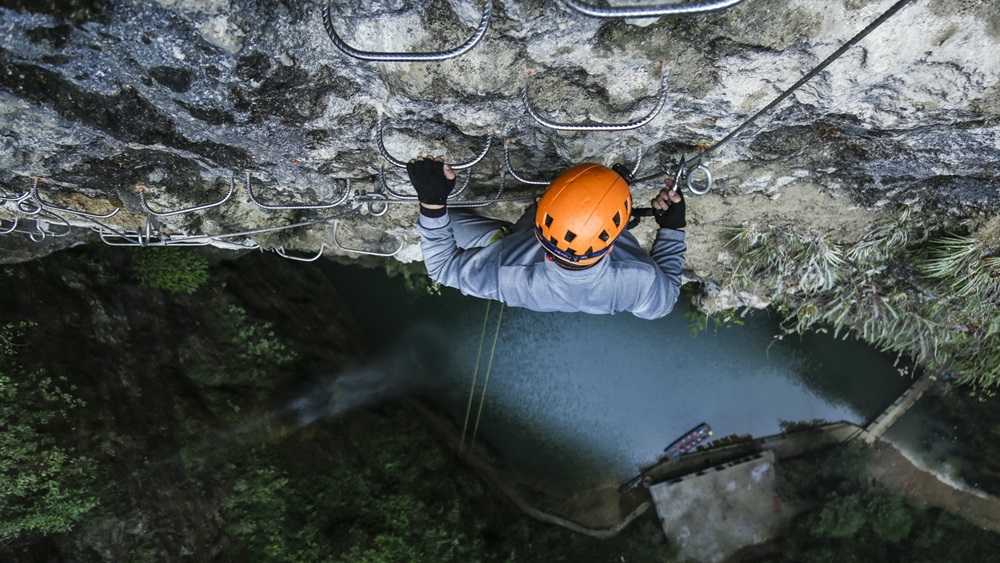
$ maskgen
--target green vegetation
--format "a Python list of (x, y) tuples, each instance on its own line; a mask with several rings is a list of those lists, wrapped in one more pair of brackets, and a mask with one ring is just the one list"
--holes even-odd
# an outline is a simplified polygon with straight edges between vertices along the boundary
[(748, 308), (736, 310), (725, 311), (709, 315), (701, 312), (691, 307), (685, 314), (691, 334), (696, 337), (700, 333), (707, 332), (711, 326), (714, 335), (721, 328), (727, 329), (736, 326), (742, 326), (746, 323), (742, 320), (747, 316), (752, 314), (752, 310)]
[(229, 348), (233, 360), (233, 368), (237, 371), (244, 373), (247, 379), (261, 379), (271, 367), (284, 365), (296, 359), (296, 354), (275, 334), (272, 323), (265, 321), (256, 321), (249, 318), (246, 310), (240, 306), (230, 303), (221, 316), (221, 332), (224, 342)]
[(419, 294), (440, 295), (441, 291), (442, 285), (428, 277), (425, 265), (421, 262), (407, 263), (403, 263), (396, 260), (385, 260), (384, 265), (385, 274), (391, 277), (402, 277), (404, 285), (407, 291)]
[(370, 467), (340, 460), (329, 460), (330, 466), (305, 476), (299, 464), (282, 465), (275, 449), (254, 452), (244, 463), (230, 465), (229, 470), (236, 476), (235, 485), (225, 505), (229, 526), (227, 530), (247, 551), (272, 561), (469, 561), (483, 547), (477, 537), (481, 526), (470, 513), (463, 514), (453, 483), (443, 486), (451, 495), (436, 499), (422, 480), (428, 476), (442, 474), (446, 461), (435, 447), (411, 462), (404, 461), (397, 441), (384, 436), (377, 451), (365, 448), (376, 456)]
[(50, 431), (55, 424), (66, 423), (69, 412), (84, 405), (72, 394), (73, 388), (62, 379), (48, 376), (39, 370), (21, 365), (17, 359), (22, 337), (34, 325), (29, 322), (10, 322), (0, 326), (0, 443), (0, 543), (6, 543), (28, 533), (49, 534), (68, 531), (79, 518), (98, 504), (94, 490), (95, 464), (89, 458), (76, 454), (71, 447), (61, 444)]
[(133, 270), (141, 286), (150, 289), (162, 289), (172, 293), (183, 294), (192, 294), (209, 280), (208, 263), (205, 258), (192, 249), (171, 246), (169, 247), (154, 247), (141, 249), (136, 252)]
[(1000, 364), (1000, 258), (993, 257), (991, 250), (975, 239), (946, 233), (929, 240), (925, 230), (913, 221), (908, 207), (873, 224), (859, 242), (847, 246), (824, 236), (803, 235), (786, 226), (749, 225), (733, 229), (728, 244), (738, 255), (727, 286), (736, 290), (749, 290), (767, 296), (786, 318), (784, 329), (789, 333), (832, 327), (834, 334), (846, 336), (851, 333), (883, 350), (908, 355), (927, 368), (979, 386), (982, 394), (993, 395), (989, 388), (1000, 382), (996, 366)]
[[(226, 531), (240, 552), (256, 561), (439, 562), (500, 561), (550, 562), (559, 560), (604, 562), (635, 561), (652, 562), (672, 560), (656, 520), (638, 523), (613, 540), (597, 540), (534, 522), (501, 503), (407, 412), (388, 407), (379, 412), (356, 412), (350, 419), (322, 425), (309, 440), (296, 445), (297, 440), (260, 447), (227, 465), (227, 480), (233, 483), (223, 507)], [(291, 449), (304, 447), (315, 452), (308, 463)]]
[(772, 542), (756, 557), (742, 560), (790, 563), (837, 563), (858, 561), (901, 562), (1000, 562), (1000, 535), (988, 532), (939, 510), (922, 510), (908, 504), (900, 497), (882, 488), (868, 486), (863, 480), (864, 470), (870, 458), (870, 448), (854, 442), (847, 445), (833, 446), (814, 454), (779, 465), (780, 493), (785, 499), (804, 508), (780, 538)]
[(275, 369), (290, 363), (297, 358), (297, 354), (276, 334), (272, 322), (251, 319), (245, 308), (232, 303), (224, 302), (215, 304), (216, 313), (210, 316), (210, 328), (218, 345), (207, 360), (191, 369), (190, 376), (199, 386), (226, 386), (231, 387), (253, 385), (269, 388)]

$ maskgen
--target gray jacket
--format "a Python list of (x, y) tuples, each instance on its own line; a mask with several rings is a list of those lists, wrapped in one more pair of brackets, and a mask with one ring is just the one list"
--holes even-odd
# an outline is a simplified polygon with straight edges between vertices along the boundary
[(582, 312), (596, 314), (611, 314), (628, 311), (643, 319), (655, 319), (669, 314), (678, 298), (686, 248), (684, 232), (659, 228), (650, 253), (645, 252), (628, 230), (621, 234), (611, 252), (591, 268), (577, 271), (567, 270), (546, 259), (546, 254), (531, 230), (516, 231), (485, 247), (466, 249), (458, 248), (448, 215), (432, 219), (421, 214), (418, 226), (424, 260), (430, 277), (444, 285), (459, 289), (463, 294), (500, 301), (514, 307), (522, 307), (541, 312)]

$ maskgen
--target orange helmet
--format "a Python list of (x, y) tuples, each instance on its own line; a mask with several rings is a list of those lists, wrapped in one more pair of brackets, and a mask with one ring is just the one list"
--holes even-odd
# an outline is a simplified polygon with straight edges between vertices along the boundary
[(538, 202), (535, 224), (535, 235), (545, 250), (556, 257), (573, 265), (582, 267), (592, 265), (604, 256), (627, 225), (632, 208), (632, 200), (628, 185), (623, 177), (611, 169), (600, 164), (584, 163), (572, 167), (565, 171), (550, 184)]

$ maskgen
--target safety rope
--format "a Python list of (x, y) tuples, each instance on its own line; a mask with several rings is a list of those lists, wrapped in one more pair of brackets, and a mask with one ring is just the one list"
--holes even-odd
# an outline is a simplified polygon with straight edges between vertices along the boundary
[(476, 386), (481, 356), (483, 346), (485, 339), (486, 330), (490, 313), (491, 301), (487, 300), (486, 312), (485, 312), (479, 347), (477, 354), (473, 376), (468, 399), (466, 412), (462, 430), (460, 446), (460, 454), (464, 448), (466, 433), (471, 414), (472, 403)]
[(504, 307), (504, 303), (501, 301), (495, 332), (493, 343), (481, 393), (476, 421), (470, 442), (470, 450), (474, 444), (478, 431), (484, 404), (495, 352), (503, 315)]
[(864, 29), (850, 39), (818, 65), (801, 78), (772, 101), (754, 114), (726, 136), (686, 162), (685, 166), (689, 168), (699, 164), (706, 155), (713, 152), (731, 140), (761, 116), (774, 108), (812, 78), (821, 72), (833, 62), (912, 1), (910, 0), (899, 0)]

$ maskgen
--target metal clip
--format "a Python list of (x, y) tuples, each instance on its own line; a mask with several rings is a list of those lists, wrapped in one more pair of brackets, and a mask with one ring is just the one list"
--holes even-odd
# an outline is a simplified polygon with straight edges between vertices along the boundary
[(58, 237), (64, 237), (69, 235), (72, 230), (72, 226), (63, 218), (57, 215), (49, 213), (48, 215), (57, 219), (66, 227), (65, 232), (59, 233), (51, 230), (49, 221), (41, 218), (35, 219), (35, 230), (28, 232), (29, 238), (34, 242), (42, 242), (47, 236)]
[[(700, 163), (700, 155), (686, 161), (683, 154), (678, 160), (667, 162), (662, 171), (640, 178), (632, 180), (633, 185), (668, 175), (673, 175), (674, 186), (679, 188), (683, 179), (688, 190), (695, 195), (706, 195), (714, 185), (714, 178), (710, 168)], [(699, 187), (693, 178), (696, 172), (700, 172), (706, 176), (704, 187)], [(696, 164), (694, 168), (690, 168), (691, 164)]]
[(332, 0), (322, 10), (323, 23), (330, 38), (337, 48), (346, 54), (360, 60), (382, 62), (417, 62), (440, 61), (459, 56), (474, 48), (485, 34), (489, 26), (492, 10), (492, 0), (486, 0), (481, 21), (477, 30), (468, 41), (456, 48), (441, 52), (412, 53), (363, 51), (349, 46), (336, 32), (332, 23), (331, 9)]

